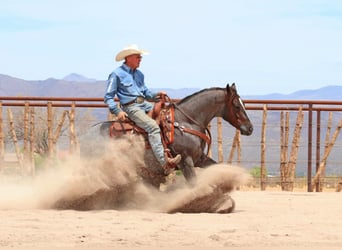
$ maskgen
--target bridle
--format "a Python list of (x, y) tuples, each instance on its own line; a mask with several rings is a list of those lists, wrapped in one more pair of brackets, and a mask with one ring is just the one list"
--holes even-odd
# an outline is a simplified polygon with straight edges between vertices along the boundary
[[(235, 109), (240, 108), (240, 106), (243, 107), (245, 113), (245, 106), (241, 99), (239, 95), (234, 91), (229, 99), (230, 105), (227, 106)], [(231, 112), (230, 113), (234, 115), (234, 122), (239, 123), (240, 123), (240, 119), (239, 112), (235, 112), (235, 110), (231, 110)], [(228, 99), (228, 96), (226, 96), (226, 99)], [(236, 103), (238, 100), (239, 104)], [(227, 92), (226, 95), (228, 95)]]

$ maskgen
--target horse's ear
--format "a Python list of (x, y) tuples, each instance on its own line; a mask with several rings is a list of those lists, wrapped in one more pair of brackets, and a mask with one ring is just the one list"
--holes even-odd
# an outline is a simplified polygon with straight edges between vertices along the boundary
[(226, 87), (228, 94), (230, 92), (230, 88), (229, 83), (227, 83)]
[(232, 85), (230, 87), (228, 83), (226, 87), (228, 93), (230, 93), (232, 91), (236, 92), (236, 88), (235, 83), (232, 83)]
[(236, 90), (236, 88), (235, 83), (232, 83), (231, 89), (232, 88), (235, 92)]

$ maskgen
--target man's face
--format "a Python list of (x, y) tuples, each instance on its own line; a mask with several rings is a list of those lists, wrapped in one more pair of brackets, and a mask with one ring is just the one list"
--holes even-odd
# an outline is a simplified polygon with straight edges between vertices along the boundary
[(133, 54), (126, 57), (126, 63), (131, 69), (135, 69), (139, 67), (140, 65), (140, 64), (142, 57), (140, 54)]

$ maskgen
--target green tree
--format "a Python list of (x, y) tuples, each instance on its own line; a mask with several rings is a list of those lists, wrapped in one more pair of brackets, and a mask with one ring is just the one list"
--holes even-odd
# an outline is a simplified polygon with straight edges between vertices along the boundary
[[(252, 177), (256, 178), (260, 178), (261, 176), (261, 168), (260, 166), (256, 166), (252, 168), (249, 172), (250, 173)], [(267, 176), (267, 172), (266, 170), (266, 174)]]

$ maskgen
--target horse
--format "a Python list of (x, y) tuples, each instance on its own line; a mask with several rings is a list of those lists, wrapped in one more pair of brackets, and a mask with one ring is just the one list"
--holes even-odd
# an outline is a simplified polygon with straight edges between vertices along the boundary
[[(214, 117), (221, 117), (235, 128), (239, 130), (242, 135), (250, 136), (253, 131), (253, 126), (247, 114), (244, 103), (237, 92), (235, 82), (230, 86), (228, 83), (225, 88), (216, 87), (207, 88), (194, 93), (182, 99), (178, 102), (171, 102), (169, 105), (173, 106), (173, 138), (172, 142), (167, 145), (169, 151), (172, 155), (181, 154), (182, 159), (176, 168), (181, 171), (187, 183), (190, 183), (196, 180), (196, 176), (195, 167), (199, 167), (204, 168), (218, 162), (208, 156), (208, 152), (211, 142), (211, 135), (208, 126)], [(145, 167), (140, 168), (140, 174), (145, 181), (157, 187), (166, 180), (166, 175), (163, 169), (154, 156), (151, 148), (145, 148), (144, 157)], [(109, 136), (109, 132), (112, 121), (99, 123), (99, 133), (107, 140)], [(138, 136), (143, 136), (139, 133)], [(91, 153), (90, 151), (84, 154)]]

